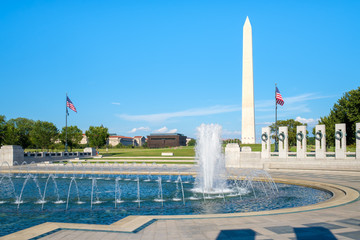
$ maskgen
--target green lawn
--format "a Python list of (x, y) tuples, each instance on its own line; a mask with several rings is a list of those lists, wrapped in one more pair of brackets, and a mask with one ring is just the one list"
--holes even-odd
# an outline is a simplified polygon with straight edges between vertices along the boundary
[(161, 148), (157, 149), (141, 148), (109, 148), (107, 152), (106, 149), (100, 149), (99, 151), (100, 155), (111, 157), (121, 157), (132, 156), (130, 157), (139, 156), (161, 156), (161, 153), (166, 152), (173, 152), (175, 157), (182, 156), (187, 156), (191, 157), (195, 156), (195, 154), (194, 147), (178, 147), (176, 148)]

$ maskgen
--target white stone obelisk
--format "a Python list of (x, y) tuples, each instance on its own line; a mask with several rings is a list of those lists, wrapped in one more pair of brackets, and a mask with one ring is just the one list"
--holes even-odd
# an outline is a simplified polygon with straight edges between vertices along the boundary
[(242, 80), (242, 144), (255, 144), (255, 124), (254, 101), (254, 94), (253, 71), (253, 62), (252, 39), (252, 30), (250, 22), (248, 16), (243, 27), (243, 57)]

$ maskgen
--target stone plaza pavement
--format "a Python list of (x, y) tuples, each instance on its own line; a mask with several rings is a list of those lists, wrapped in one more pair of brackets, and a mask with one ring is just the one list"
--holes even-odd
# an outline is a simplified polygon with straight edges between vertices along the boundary
[[(360, 239), (360, 202), (359, 199), (351, 203), (336, 207), (296, 213), (242, 217), (197, 219), (188, 219), (166, 220), (157, 220), (145, 227), (135, 233), (127, 233), (103, 231), (85, 230), (58, 230), (51, 233), (34, 238), (33, 239), (51, 240), (70, 239), (84, 240), (107, 239), (137, 239), (141, 240), (162, 239), (244, 239), (356, 239)], [(360, 172), (314, 172), (296, 171), (290, 172), (279, 171), (270, 173), (273, 177), (293, 179), (301, 179), (343, 185), (360, 191)]]

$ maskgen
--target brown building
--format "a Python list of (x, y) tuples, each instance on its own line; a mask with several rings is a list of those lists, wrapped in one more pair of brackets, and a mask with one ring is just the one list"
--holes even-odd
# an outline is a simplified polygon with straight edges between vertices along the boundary
[(169, 147), (186, 146), (186, 139), (187, 137), (182, 134), (174, 133), (163, 133), (159, 134), (153, 133), (155, 134), (151, 134), (148, 137), (147, 143), (149, 148), (160, 148)]

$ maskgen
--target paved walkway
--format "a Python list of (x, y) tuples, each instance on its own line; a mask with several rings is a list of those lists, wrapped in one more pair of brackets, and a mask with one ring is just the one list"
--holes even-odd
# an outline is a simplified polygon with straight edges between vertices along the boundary
[[(337, 207), (319, 210), (296, 213), (261, 216), (238, 217), (232, 218), (194, 219), (170, 220), (157, 220), (136, 233), (124, 233), (100, 231), (66, 230), (60, 230), (37, 239), (49, 240), (72, 239), (82, 240), (105, 239), (139, 239), (143, 240), (158, 239), (228, 239), (340, 239), (360, 239), (360, 201), (356, 201), (352, 203)], [(323, 172), (318, 173), (301, 171), (303, 172), (270, 172), (273, 177), (293, 179), (299, 179), (316, 181), (336, 184), (350, 187), (360, 191), (360, 173), (333, 172), (329, 173)]]

